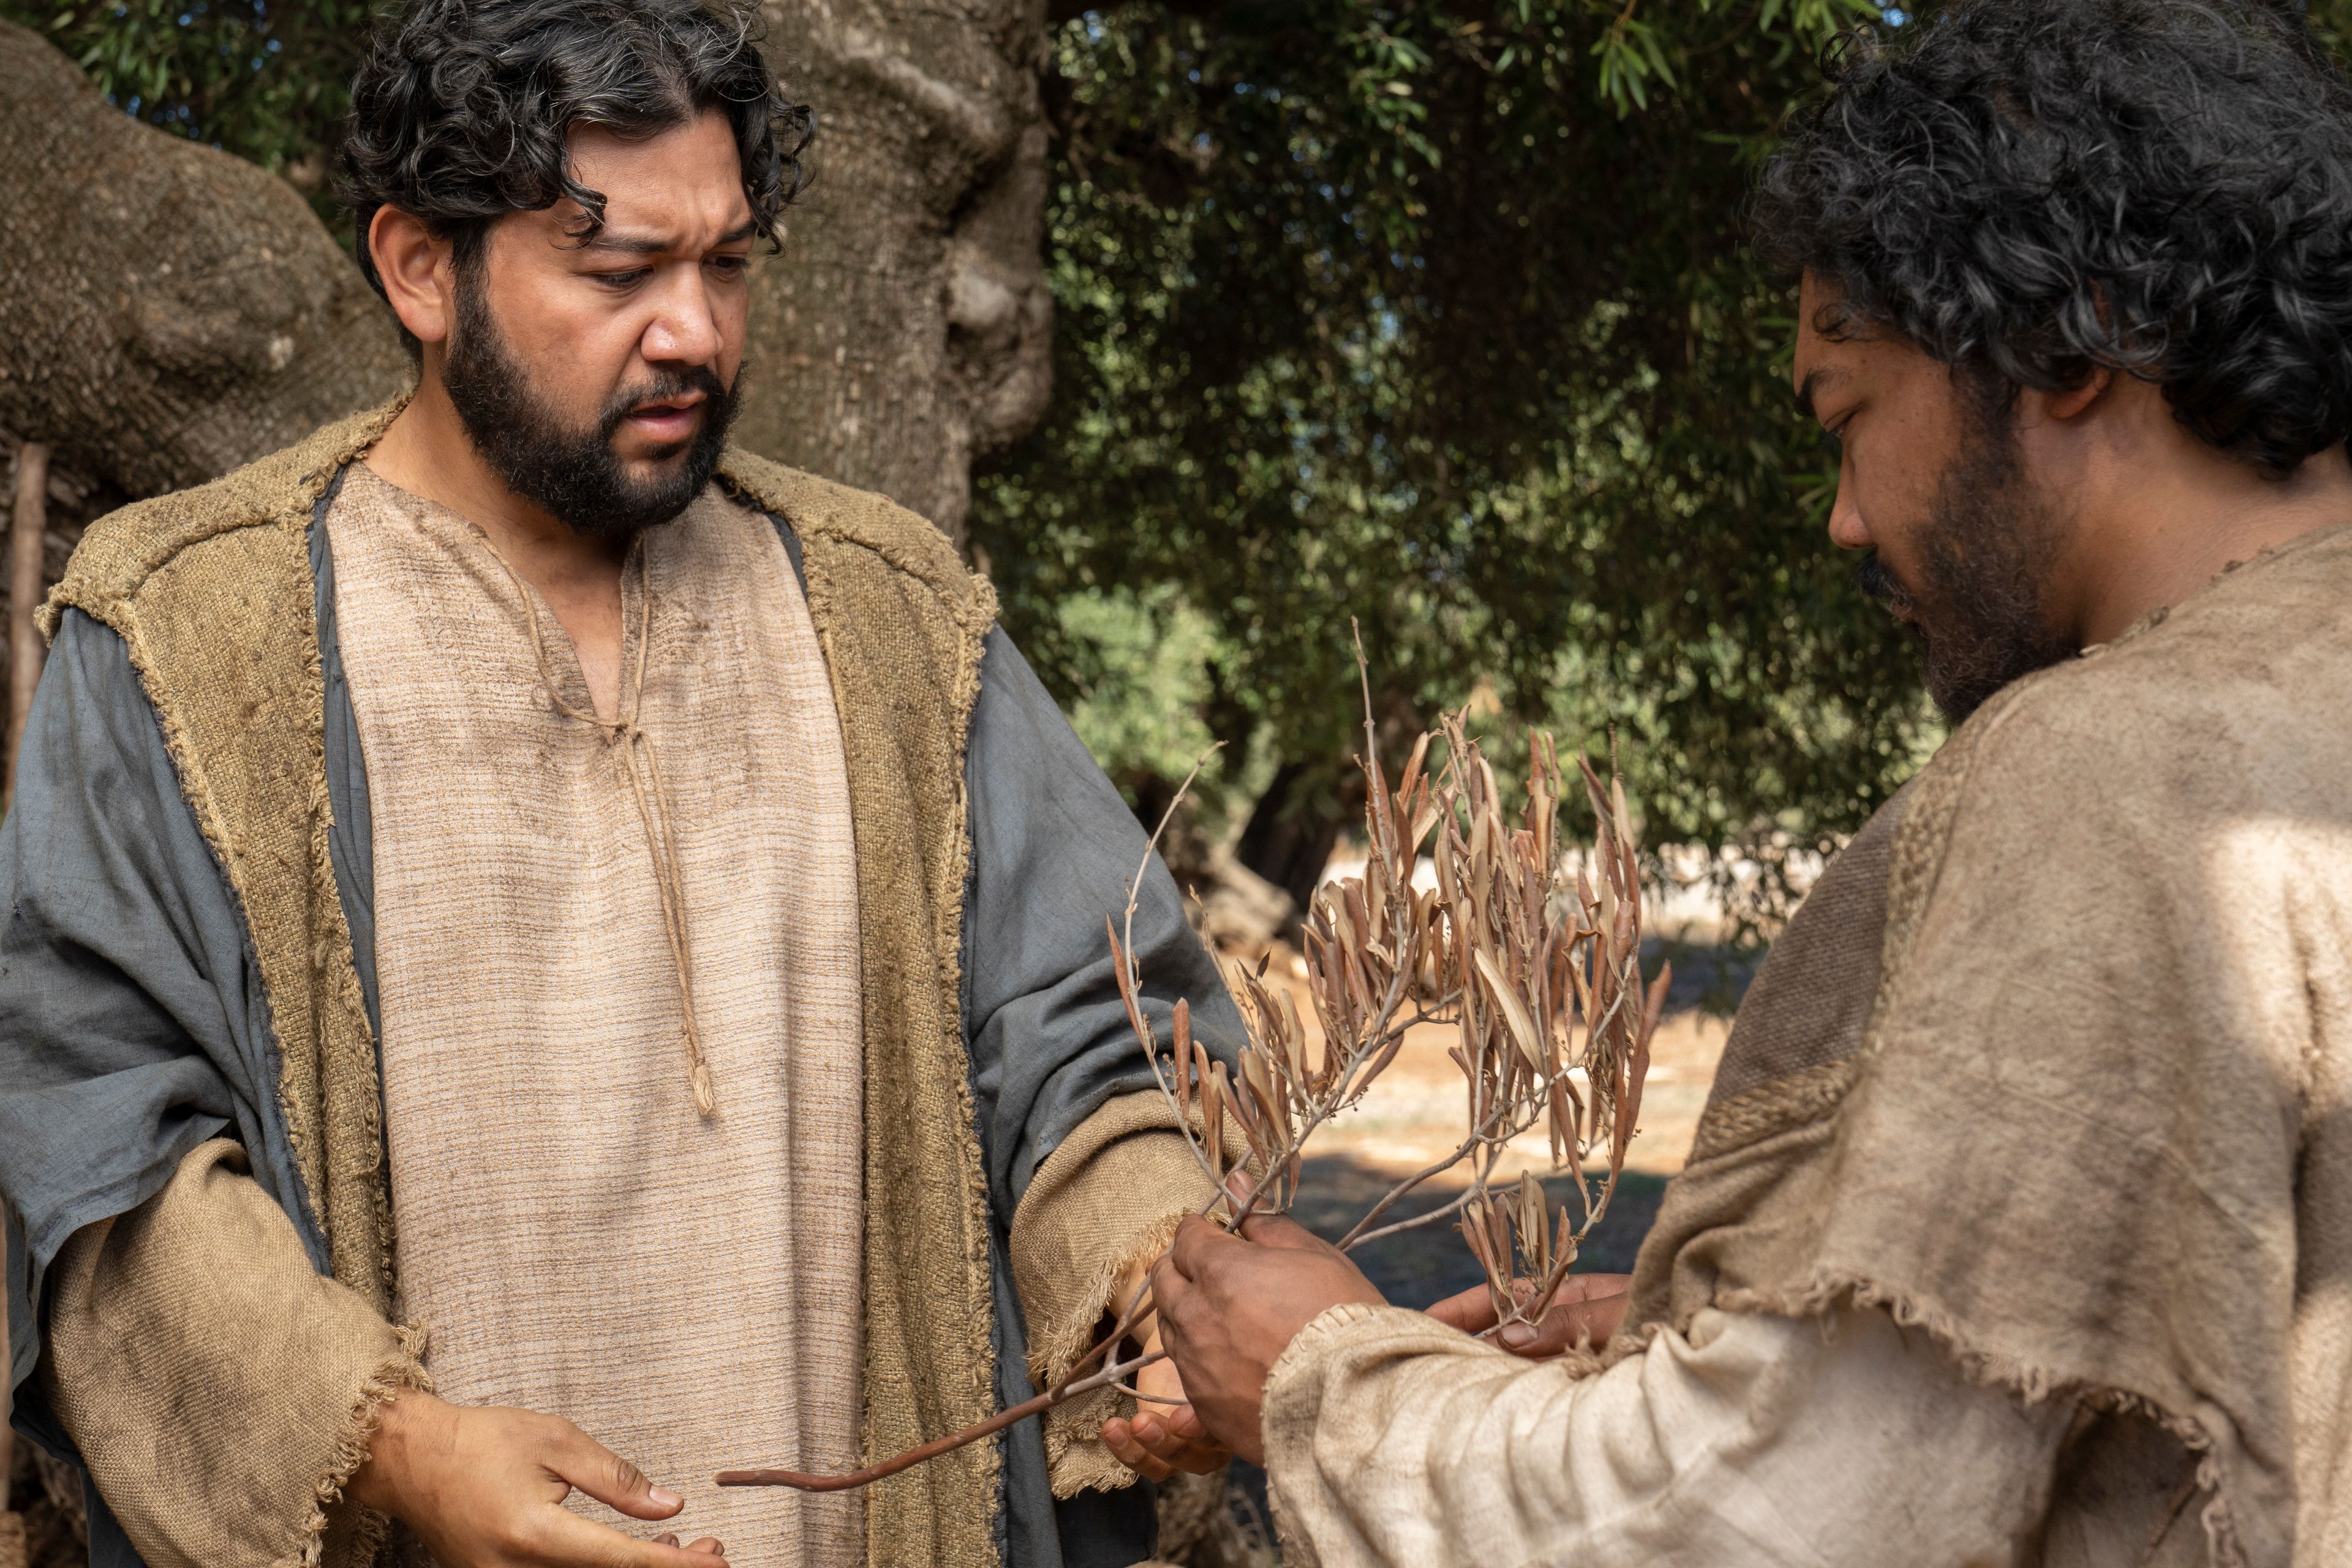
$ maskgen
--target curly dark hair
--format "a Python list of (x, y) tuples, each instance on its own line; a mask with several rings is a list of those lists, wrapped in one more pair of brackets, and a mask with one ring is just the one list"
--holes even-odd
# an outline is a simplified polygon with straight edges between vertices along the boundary
[(716, 109), (731, 122), (756, 232), (773, 247), (780, 214), (806, 184), (801, 157), (815, 128), (811, 110), (786, 102), (761, 55), (753, 12), (722, 12), (698, 0), (411, 0), (380, 25), (362, 57), (338, 151), (338, 186), (358, 226), (361, 267), (380, 293), (384, 291), (364, 238), (377, 209), (389, 205), (414, 215), (454, 245), (459, 267), (473, 266), (490, 222), (509, 213), (545, 209), (568, 195), (585, 211), (574, 237), (590, 239), (603, 222), (604, 198), (572, 177), (566, 137), (574, 123), (593, 123), (625, 136), (652, 136)]
[(1847, 35), (1828, 57), (1831, 91), (1803, 115), (1762, 172), (1753, 213), (1753, 237), (1767, 260), (1832, 285), (1836, 319), (1887, 326), (1970, 376), (2001, 406), (2021, 387), (2063, 391), (2104, 366), (2158, 384), (2179, 421), (2203, 441), (2275, 477), (2352, 435), (2352, 91), (2286, 0), (1957, 0), (1919, 22)]

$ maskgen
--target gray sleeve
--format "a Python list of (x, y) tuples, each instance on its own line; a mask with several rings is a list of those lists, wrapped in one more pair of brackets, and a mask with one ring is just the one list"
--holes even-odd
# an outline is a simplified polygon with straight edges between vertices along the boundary
[[(1104, 921), (1121, 913), (1148, 837), (1004, 631), (995, 628), (987, 640), (966, 765), (973, 868), (965, 921), (965, 1017), (992, 1201), (1004, 1226), (1038, 1165), (1073, 1129), (1113, 1095), (1152, 1086), (1118, 997)], [(1230, 1063), (1244, 1036), (1240, 1018), (1209, 953), (1187, 923), (1174, 880), (1155, 855), (1144, 877), (1133, 930), (1147, 1014), (1164, 1041), (1175, 1000), (1190, 999), (1195, 1036)]]
[(137, 1205), (163, 1185), (189, 1149), (229, 1128), (247, 1144), (257, 1178), (290, 1211), (316, 1257), (319, 1247), (306, 1212), (282, 1132), (272, 1134), (277, 1057), (261, 986), (226, 883), (183, 795), (156, 718), (119, 635), (76, 611), (66, 612), (23, 739), (15, 804), (0, 831), (0, 1182), (10, 1224), (8, 1279), (13, 1377), (23, 1380), (37, 1354), (36, 1310), (43, 1271), (75, 1230)]

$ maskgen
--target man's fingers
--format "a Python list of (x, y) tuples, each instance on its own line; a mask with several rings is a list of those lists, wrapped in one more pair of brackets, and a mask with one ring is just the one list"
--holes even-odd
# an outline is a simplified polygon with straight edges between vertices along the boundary
[[(1467, 1333), (1482, 1333), (1494, 1327), (1497, 1319), (1487, 1286), (1478, 1285), (1436, 1302), (1427, 1309), (1427, 1316)], [(1612, 1310), (1622, 1316), (1622, 1301), (1630, 1287), (1630, 1275), (1598, 1273), (1567, 1276), (1555, 1296), (1552, 1310), (1615, 1300), (1619, 1305)], [(1606, 1337), (1617, 1319), (1604, 1314), (1590, 1314), (1579, 1321), (1593, 1330), (1596, 1343)], [(1533, 1282), (1518, 1279), (1512, 1282), (1515, 1297), (1523, 1304), (1533, 1292)]]
[(1220, 1446), (1209, 1440), (1190, 1406), (1185, 1406), (1174, 1416), (1147, 1409), (1130, 1422), (1134, 1439), (1159, 1460), (1175, 1469), (1202, 1474), (1231, 1458)]
[(646, 1520), (667, 1519), (684, 1507), (681, 1496), (652, 1483), (637, 1467), (608, 1449), (566, 1421), (548, 1459), (549, 1468), (572, 1486), (623, 1513)]
[(1243, 1222), (1240, 1235), (1252, 1244), (1271, 1247), (1336, 1252), (1336, 1248), (1297, 1222), (1285, 1215), (1254, 1215)]
[(1556, 1304), (1599, 1300), (1604, 1298), (1624, 1296), (1630, 1291), (1632, 1276), (1626, 1274), (1591, 1273), (1568, 1275), (1554, 1299)]
[(1101, 1433), (1106, 1447), (1121, 1463), (1149, 1479), (1163, 1480), (1172, 1472), (1208, 1473), (1232, 1458), (1222, 1447), (1204, 1439), (1197, 1419), (1176, 1421), (1148, 1411), (1134, 1417), (1115, 1418), (1105, 1423)]
[(1435, 1302), (1426, 1310), (1429, 1316), (1448, 1326), (1467, 1333), (1479, 1333), (1495, 1325), (1496, 1317), (1488, 1288), (1482, 1284)]
[(1170, 1468), (1136, 1437), (1131, 1425), (1127, 1419), (1115, 1417), (1104, 1423), (1101, 1433), (1106, 1448), (1121, 1463), (1146, 1479), (1156, 1481), (1166, 1479)]
[(1542, 1359), (1563, 1353), (1580, 1343), (1602, 1344), (1612, 1336), (1623, 1316), (1630, 1297), (1622, 1293), (1554, 1304), (1538, 1324), (1512, 1323), (1501, 1329), (1496, 1336), (1496, 1343), (1511, 1353), (1529, 1359)]
[[(1190, 1215), (1179, 1226), (1172, 1242), (1162, 1261), (1189, 1281), (1195, 1279), (1215, 1248), (1237, 1245), (1237, 1239), (1206, 1220)], [(1156, 1285), (1160, 1268), (1154, 1267), (1155, 1298), (1164, 1309), (1167, 1301), (1160, 1297)]]
[(637, 1540), (556, 1507), (534, 1553), (538, 1561), (565, 1568), (724, 1568), (724, 1555), (677, 1546), (674, 1534), (659, 1540)]
[(688, 1552), (724, 1558), (724, 1544), (718, 1538), (706, 1536), (696, 1540), (686, 1548)]

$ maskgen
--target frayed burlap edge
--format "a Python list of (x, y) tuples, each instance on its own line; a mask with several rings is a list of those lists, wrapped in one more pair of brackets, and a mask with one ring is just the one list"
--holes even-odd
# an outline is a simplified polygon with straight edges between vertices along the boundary
[[(1198, 1157), (1173, 1123), (1175, 1112), (1162, 1089), (1144, 1089), (1116, 1096), (1096, 1110), (1049, 1154), (1034, 1174), (1012, 1221), (1011, 1266), (1029, 1328), (1028, 1368), (1034, 1387), (1044, 1391), (1070, 1375), (1079, 1357), (1091, 1348), (1103, 1321), (1127, 1305), (1112, 1298), (1125, 1272), (1164, 1253), (1183, 1219), (1207, 1206), (1214, 1190)], [(1100, 1445), (1100, 1424), (1132, 1408), (1131, 1398), (1105, 1388), (1054, 1408), (1044, 1418), (1043, 1432), (1053, 1492), (1059, 1498), (1131, 1485), (1136, 1477)], [(1228, 1124), (1227, 1144), (1242, 1143), (1237, 1124)], [(1192, 1133), (1202, 1130), (1196, 1111)]]
[(345, 1425), (335, 1444), (328, 1470), (316, 1483), (299, 1551), (279, 1562), (275, 1568), (358, 1568), (375, 1560), (388, 1535), (390, 1521), (362, 1508), (334, 1562), (326, 1561), (331, 1509), (343, 1500), (346, 1487), (368, 1458), (385, 1408), (404, 1393), (433, 1393), (433, 1381), (421, 1364), (425, 1337), (422, 1328), (394, 1324), (400, 1350), (361, 1384)]
[[(866, 821), (887, 821), (927, 788), (940, 791), (932, 806), (946, 826), (926, 837), (922, 872), (931, 908), (927, 952), (911, 951), (912, 921), (876, 918), (861, 895), (862, 960), (870, 971), (918, 966), (936, 976), (940, 999), (937, 1038), (905, 1037), (905, 1053), (953, 1117), (946, 1131), (961, 1198), (957, 1210), (888, 1215), (888, 1225), (913, 1227), (924, 1268), (955, 1271), (937, 1279), (898, 1279), (875, 1239), (879, 1215), (870, 1185), (876, 1159), (913, 1159), (920, 1130), (892, 1127), (869, 1083), (865, 1450), (878, 1458), (875, 1302), (896, 1301), (901, 1318), (919, 1300), (940, 1337), (923, 1348), (944, 1418), (958, 1426), (995, 1410), (988, 1195), (961, 1022), (961, 920), (971, 860), (964, 772), (970, 721), (979, 696), (984, 642), (997, 614), (992, 587), (966, 570), (943, 535), (925, 520), (890, 502), (731, 448), (721, 458), (719, 481), (737, 497), (786, 521), (801, 542), (810, 608), (843, 717), (853, 812), (864, 845)], [(904, 1478), (880, 1483), (866, 1506), (869, 1549), (877, 1566), (918, 1560), (948, 1564), (996, 1561), (1003, 1447), (992, 1441), (931, 1467), (973, 1466), (978, 1495), (952, 1507), (935, 1497), (929, 1524), (910, 1530), (910, 1498), (892, 1492)], [(890, 610), (884, 589), (894, 576), (917, 584), (955, 633), (944, 702), (919, 689), (924, 679), (890, 661), (925, 658), (923, 616), (908, 618), (903, 643), (878, 653), (866, 627), (855, 624), (859, 608)], [(946, 777), (930, 783), (889, 771), (849, 732), (853, 706), (889, 711), (898, 726), (944, 724)], [(908, 1027), (869, 995), (866, 1012), (869, 1060), (879, 1028)], [(843, 660), (843, 646), (855, 643), (865, 664), (852, 669)], [(940, 1298), (959, 1300), (960, 1310), (940, 1311)], [(919, 749), (925, 738), (918, 733), (900, 744)], [(877, 874), (861, 864), (861, 886)], [(865, 596), (873, 605), (837, 604)]]
[[(1103, 1422), (1136, 1408), (1130, 1397), (1107, 1388), (1051, 1409), (1045, 1417), (1043, 1433), (1053, 1495), (1065, 1500), (1089, 1489), (1116, 1490), (1133, 1484), (1139, 1478), (1104, 1447), (1098, 1432)], [(1093, 1342), (1094, 1331), (1103, 1314), (1124, 1306), (1110, 1300), (1121, 1278), (1133, 1264), (1158, 1258), (1190, 1210), (1171, 1215), (1137, 1237), (1130, 1248), (1108, 1261), (1081, 1294), (1092, 1305), (1058, 1326), (1050, 1349), (1033, 1344), (1030, 1360), (1034, 1385), (1044, 1390), (1067, 1374), (1072, 1364)]]
[[(2177, 1438), (2197, 1458), (2196, 1487), (2208, 1500), (2200, 1516), (2212, 1562), (2221, 1568), (2244, 1568), (2245, 1558), (2238, 1538), (2210, 1435), (2199, 1422), (2135, 1391), (2064, 1377), (2053, 1370), (1976, 1346), (1949, 1314), (1913, 1296), (1855, 1275), (1824, 1272), (1798, 1290), (1782, 1292), (1735, 1288), (1719, 1292), (1714, 1304), (1722, 1310), (1796, 1319), (1822, 1319), (1845, 1307), (1883, 1310), (1901, 1327), (1920, 1329), (1931, 1336), (1969, 1382), (2012, 1394), (2030, 1405), (2064, 1400), (2095, 1411), (2136, 1415), (2154, 1423)], [(1642, 1336), (1644, 1347), (1661, 1325)]]

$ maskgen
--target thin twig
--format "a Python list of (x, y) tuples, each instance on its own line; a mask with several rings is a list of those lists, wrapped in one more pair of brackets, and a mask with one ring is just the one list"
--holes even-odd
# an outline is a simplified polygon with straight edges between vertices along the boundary
[(838, 1475), (824, 1475), (774, 1468), (724, 1470), (715, 1478), (720, 1487), (789, 1487), (804, 1491), (827, 1492), (860, 1488), (981, 1439), (1070, 1400), (1115, 1384), (1140, 1369), (1167, 1358), (1165, 1351), (1147, 1352), (1082, 1379), (1067, 1383), (1004, 1410), (973, 1426), (919, 1447), (877, 1465)]

